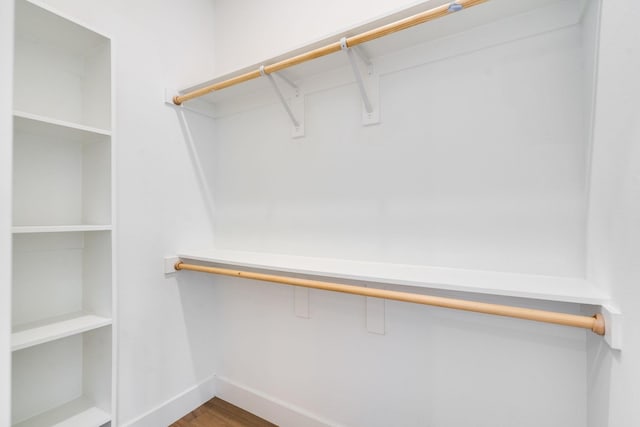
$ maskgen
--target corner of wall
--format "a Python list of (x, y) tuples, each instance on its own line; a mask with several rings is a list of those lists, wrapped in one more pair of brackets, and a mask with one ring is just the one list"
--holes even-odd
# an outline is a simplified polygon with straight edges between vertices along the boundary
[(127, 421), (120, 424), (123, 427), (156, 427), (170, 424), (174, 422), (209, 400), (216, 395), (216, 389), (215, 376), (211, 376), (201, 382), (166, 401), (132, 420)]

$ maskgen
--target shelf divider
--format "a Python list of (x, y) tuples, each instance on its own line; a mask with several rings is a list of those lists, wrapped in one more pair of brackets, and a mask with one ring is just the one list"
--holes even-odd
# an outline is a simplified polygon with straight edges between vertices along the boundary
[(13, 234), (43, 233), (73, 232), (109, 231), (113, 230), (111, 225), (57, 225), (53, 226), (43, 225), (35, 225), (33, 226), (16, 226), (12, 227)]
[(93, 127), (49, 117), (30, 113), (22, 111), (13, 111), (14, 122), (14, 126), (17, 131), (21, 131), (54, 137), (62, 137), (71, 140), (86, 141), (90, 142), (97, 141), (102, 137), (108, 137), (112, 135), (109, 130)]

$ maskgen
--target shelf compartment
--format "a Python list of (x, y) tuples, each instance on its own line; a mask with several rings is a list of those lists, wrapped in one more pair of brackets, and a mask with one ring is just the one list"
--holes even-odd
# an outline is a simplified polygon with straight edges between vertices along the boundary
[(111, 91), (110, 42), (108, 38), (78, 25), (28, 1), (16, 1), (16, 25), (14, 75), (14, 105), (15, 109), (74, 123), (105, 129), (109, 129), (111, 120)]
[(608, 300), (607, 296), (592, 284), (582, 278), (561, 277), (436, 267), (348, 260), (226, 250), (181, 252), (177, 255), (183, 259), (230, 266), (252, 268), (271, 272), (300, 274), (340, 280), (351, 280), (388, 285), (395, 285), (523, 298), (594, 305), (602, 305)]
[(79, 313), (62, 319), (59, 318), (26, 326), (17, 331), (14, 331), (12, 335), (12, 351), (16, 351), (37, 345), (64, 338), (106, 326), (111, 325), (112, 321), (110, 318), (103, 317), (90, 314)]
[(106, 318), (111, 318), (111, 280), (112, 276), (111, 261), (111, 231), (106, 231), (38, 233), (15, 234), (13, 240), (14, 255), (13, 260), (14, 281), (13, 292), (13, 330), (21, 330), (36, 322), (46, 322), (51, 319), (83, 312)]
[(111, 335), (111, 327), (107, 326), (40, 345), (12, 352), (12, 394), (12, 425), (23, 427), (48, 427), (53, 426), (98, 427), (110, 421), (111, 371), (112, 356)]
[(37, 225), (86, 225), (107, 224), (111, 223), (111, 146), (108, 132), (84, 127), (37, 119), (32, 116), (14, 116), (15, 129), (14, 144), (14, 226)]

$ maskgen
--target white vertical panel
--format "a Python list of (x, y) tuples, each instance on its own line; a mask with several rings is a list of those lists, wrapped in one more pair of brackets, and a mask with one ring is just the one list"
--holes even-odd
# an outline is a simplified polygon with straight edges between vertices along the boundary
[(107, 412), (111, 412), (112, 405), (111, 400), (112, 376), (111, 368), (112, 364), (112, 342), (111, 338), (112, 328), (110, 326), (87, 332), (83, 334), (83, 371), (82, 378), (84, 395), (97, 407)]
[(8, 427), (10, 423), (10, 369), (11, 293), (11, 225), (12, 200), (11, 193), (12, 157), (12, 127), (13, 43), (13, 1), (1, 1), (0, 6), (0, 76), (0, 141), (0, 379), (0, 427)]
[(81, 123), (82, 113), (82, 74), (83, 62), (74, 55), (61, 49), (17, 37), (16, 41), (15, 74), (15, 109), (77, 123)]
[(110, 57), (111, 51), (109, 42), (105, 42), (103, 45), (97, 46), (95, 50), (89, 52), (85, 58), (84, 70), (85, 76), (83, 83), (83, 122), (96, 127), (104, 129), (111, 129), (111, 76)]
[(14, 259), (13, 316), (14, 326), (80, 311), (82, 307), (82, 267), (84, 239), (81, 231), (72, 233), (43, 233), (16, 235), (14, 239)]
[(85, 245), (81, 268), (83, 287), (82, 293), (83, 299), (83, 309), (88, 312), (107, 317), (113, 317), (113, 311), (111, 305), (112, 300), (111, 237), (111, 232), (89, 232), (85, 234)]
[(597, 72), (597, 87), (590, 190), (588, 233), (588, 278), (607, 290), (624, 315), (623, 352), (612, 351), (602, 341), (592, 336), (588, 343), (588, 389), (589, 427), (612, 426), (640, 426), (640, 412), (637, 398), (640, 388), (640, 337), (636, 325), (640, 324), (640, 265), (638, 261), (640, 250), (640, 107), (640, 62), (639, 38), (640, 2), (628, 0), (615, 2), (602, 1)]
[(14, 225), (61, 225), (82, 223), (82, 143), (17, 131), (15, 136), (14, 171)]
[(111, 147), (109, 138), (105, 137), (100, 143), (92, 144), (85, 144), (83, 148), (82, 175), (82, 219), (84, 224), (111, 224), (111, 218)]
[(13, 411), (12, 418), (14, 423), (18, 423), (32, 416), (52, 409), (77, 398), (82, 394), (83, 347), (83, 335), (78, 335), (15, 352), (13, 358), (13, 371), (14, 377), (12, 385), (13, 395)]

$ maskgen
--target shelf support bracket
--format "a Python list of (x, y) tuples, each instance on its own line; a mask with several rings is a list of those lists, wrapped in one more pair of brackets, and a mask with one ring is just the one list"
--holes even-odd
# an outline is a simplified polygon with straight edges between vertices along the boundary
[(294, 307), (295, 315), (300, 318), (309, 319), (310, 317), (310, 290), (307, 288), (298, 287), (294, 287)]
[(366, 326), (368, 332), (381, 335), (385, 335), (386, 331), (385, 322), (386, 301), (384, 299), (372, 297), (365, 297), (366, 301)]
[(304, 123), (298, 119), (294, 113), (293, 109), (295, 109), (302, 112), (301, 117), (304, 117), (304, 99), (300, 92), (299, 88), (289, 80), (280, 74), (279, 77), (295, 91), (291, 102), (293, 106), (290, 106), (275, 80), (273, 75), (266, 73), (264, 65), (261, 65), (259, 69), (261, 76), (266, 77), (291, 120), (293, 126), (292, 133), (293, 138), (304, 137)]
[[(379, 75), (374, 72), (373, 65), (370, 60), (358, 46), (351, 48), (347, 45), (347, 39), (344, 37), (340, 39), (341, 50), (345, 52), (348, 58), (362, 99), (363, 109), (362, 121), (363, 125), (371, 125), (380, 123), (379, 106)], [(363, 73), (357, 63), (356, 56), (364, 63), (367, 72)]]
[(623, 335), (623, 317), (617, 306), (606, 304), (601, 307), (600, 313), (604, 317), (605, 325), (604, 341), (614, 350), (622, 350), (623, 343), (622, 339)]

